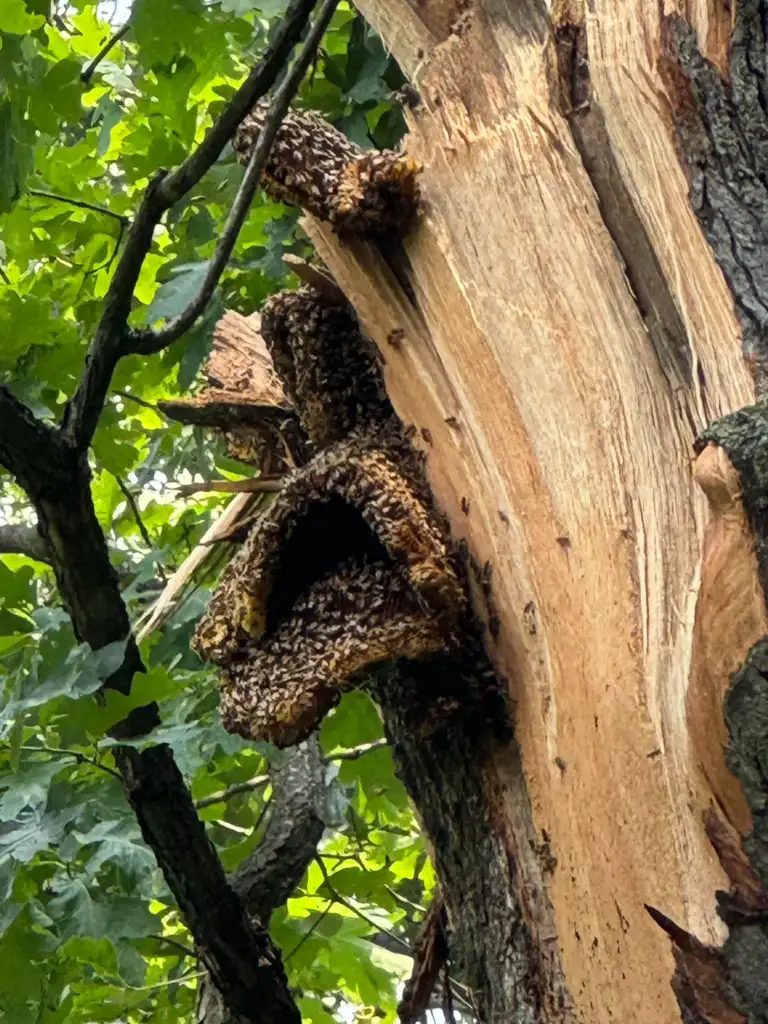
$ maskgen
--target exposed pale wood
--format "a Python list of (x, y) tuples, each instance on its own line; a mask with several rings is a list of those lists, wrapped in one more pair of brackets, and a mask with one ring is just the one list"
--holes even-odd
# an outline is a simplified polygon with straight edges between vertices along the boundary
[(220, 479), (216, 480), (205, 480), (188, 484), (181, 484), (176, 486), (177, 493), (182, 496), (190, 496), (197, 493), (215, 491), (233, 493), (273, 493), (279, 491), (283, 485), (282, 480), (278, 478), (253, 477), (239, 480)]
[(195, 547), (170, 578), (157, 600), (134, 626), (135, 635), (138, 643), (142, 641), (171, 617), (180, 597), (198, 569), (211, 557), (214, 542), (229, 535), (236, 524), (242, 520), (258, 496), (251, 493), (236, 494), (222, 513), (211, 525)]
[(256, 314), (245, 317), (233, 310), (227, 310), (218, 321), (214, 330), (212, 350), (206, 365), (205, 372), (212, 387), (219, 387), (228, 391), (246, 392), (252, 401), (268, 405), (287, 405), (282, 387), (274, 372), (272, 360), (260, 332), (260, 316)]
[(323, 294), (332, 301), (338, 301), (343, 299), (343, 293), (330, 276), (322, 269), (290, 253), (283, 256), (283, 262), (303, 283), (312, 287)]
[[(387, 386), (399, 416), (426, 433), (427, 471), (438, 501), (480, 561), (491, 560), (501, 633), (490, 649), (516, 700), (517, 730), (536, 826), (548, 833), (558, 864), (550, 888), (562, 961), (577, 1019), (596, 1024), (634, 1019), (676, 1024), (681, 1016), (669, 983), (673, 968), (667, 939), (643, 909), (651, 904), (709, 944), (723, 937), (713, 895), (725, 878), (702, 828), (700, 810), (708, 792), (685, 718), (689, 672), (701, 672), (692, 654), (706, 503), (691, 477), (693, 438), (711, 419), (751, 399), (729, 295), (691, 211), (654, 62), (659, 26), (655, 4), (598, 0), (587, 17), (593, 86), (602, 112), (610, 157), (670, 293), (662, 300), (680, 316), (684, 351), (664, 349), (666, 335), (641, 316), (567, 122), (555, 109), (557, 62), (547, 23), (526, 3), (489, 2), (469, 8), (457, 33), (448, 30), (460, 13), (442, 2), (410, 7), (404, 0), (367, 0), (360, 5), (413, 78), (424, 102), (413, 114), (407, 149), (425, 164), (423, 221), (405, 241), (405, 257), (363, 242), (341, 245), (325, 226), (307, 220), (307, 230), (385, 357)], [(724, 662), (707, 685), (721, 687)], [(398, 345), (386, 340), (397, 329), (405, 332)], [(497, 770), (501, 781), (507, 768), (502, 750)]]

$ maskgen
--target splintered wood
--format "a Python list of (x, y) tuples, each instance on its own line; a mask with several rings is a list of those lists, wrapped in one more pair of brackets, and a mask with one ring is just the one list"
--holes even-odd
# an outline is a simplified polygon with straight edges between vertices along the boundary
[[(427, 472), (437, 501), (480, 564), (492, 562), (494, 612), (501, 628), (486, 647), (515, 699), (522, 766), (538, 830), (547, 833), (557, 865), (548, 887), (573, 1018), (595, 1024), (636, 1019), (660, 1024), (678, 1024), (681, 1015), (670, 982), (674, 967), (667, 938), (644, 908), (650, 904), (710, 945), (723, 938), (714, 892), (728, 883), (702, 825), (702, 812), (717, 796), (743, 824), (745, 808), (714, 749), (722, 742), (722, 712), (712, 720), (712, 706), (755, 635), (766, 627), (743, 523), (714, 509), (703, 568), (700, 548), (708, 506), (692, 477), (693, 441), (710, 420), (750, 401), (752, 393), (729, 293), (692, 213), (657, 65), (659, 6), (635, 0), (621, 5), (599, 4), (579, 23), (581, 4), (557, 4), (558, 16), (586, 35), (592, 107), (604, 118), (597, 139), (609, 164), (665, 290), (652, 308), (675, 311), (681, 345), (672, 351), (673, 333), (656, 330), (630, 287), (616, 242), (625, 226), (620, 216), (612, 236), (560, 102), (552, 27), (530, 4), (411, 4), (402, 0), (363, 0), (361, 7), (417, 86), (423, 102), (410, 116), (409, 152), (423, 163), (424, 216), (405, 240), (402, 256), (362, 240), (341, 246), (328, 226), (307, 217), (307, 231), (383, 354), (388, 393), (400, 418), (426, 440)], [(729, 630), (736, 588), (706, 606), (727, 547), (740, 564), (732, 570), (751, 594), (735, 639), (717, 653), (718, 636)], [(525, 846), (505, 795), (513, 770), (501, 748), (494, 768), (500, 815), (512, 850)], [(562, 1007), (541, 1020), (570, 1019)]]
[(212, 350), (205, 367), (208, 386), (194, 396), (161, 402), (158, 407), (172, 419), (185, 423), (216, 428), (225, 435), (230, 457), (256, 466), (265, 474), (281, 473), (293, 466), (296, 457), (303, 453), (305, 440), (289, 401), (275, 372), (271, 356), (260, 333), (260, 316), (256, 314), (247, 317), (230, 310), (225, 312), (214, 329)]

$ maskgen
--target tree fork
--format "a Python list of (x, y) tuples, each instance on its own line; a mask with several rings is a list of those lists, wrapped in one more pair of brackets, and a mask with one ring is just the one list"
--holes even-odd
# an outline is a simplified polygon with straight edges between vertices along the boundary
[[(765, 783), (755, 777), (763, 741), (753, 738), (746, 775), (721, 752), (737, 710), (753, 736), (763, 727), (762, 648), (755, 648), (722, 710), (729, 679), (766, 630), (765, 591), (758, 570), (746, 481), (759, 460), (756, 450), (727, 444), (712, 422), (749, 403), (763, 374), (762, 268), (766, 250), (760, 222), (763, 130), (751, 67), (759, 71), (762, 3), (738, 4), (729, 50), (730, 14), (710, 4), (693, 25), (661, 18), (654, 4), (605, 5), (586, 16), (580, 3), (556, 3), (549, 21), (536, 3), (412, 6), (399, 0), (364, 0), (360, 6), (416, 85), (423, 102), (409, 113), (408, 153), (423, 164), (424, 216), (402, 245), (337, 239), (326, 224), (305, 218), (320, 254), (380, 350), (389, 396), (400, 419), (416, 427), (434, 497), (478, 562), (493, 564), (493, 605), (501, 629), (485, 643), (515, 702), (517, 745), (498, 743), (475, 775), (490, 827), (489, 863), (497, 865), (529, 937), (526, 979), (540, 966), (551, 982), (514, 1008), (497, 1002), (500, 980), (486, 975), (482, 1000), (488, 1020), (624, 1020), (636, 1014), (653, 1022), (751, 1020), (765, 993), (761, 865), (754, 835), (764, 827)], [(385, 709), (389, 730), (434, 847), (443, 890), (455, 884), (480, 908), (482, 887), (448, 866), (460, 806), (449, 807), (445, 758), (431, 760), (408, 723)], [(688, 936), (721, 1002), (708, 1004), (672, 955), (662, 922)], [(503, 959), (502, 939), (467, 908), (462, 921), (485, 966)], [(715, 892), (742, 887), (749, 876), (753, 898), (738, 921)], [(737, 176), (728, 208), (715, 207)], [(475, 605), (481, 618), (489, 615), (479, 588)], [(749, 139), (757, 166), (742, 160)], [(725, 975), (707, 973), (714, 962), (725, 963)], [(732, 72), (728, 91), (715, 70)]]

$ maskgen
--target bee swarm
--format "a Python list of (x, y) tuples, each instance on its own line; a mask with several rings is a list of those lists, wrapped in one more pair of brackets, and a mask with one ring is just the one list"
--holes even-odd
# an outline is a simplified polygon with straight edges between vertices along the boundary
[[(416, 212), (419, 201), (418, 175), (421, 169), (417, 161), (392, 151), (363, 150), (316, 113), (290, 111), (282, 122), (267, 162), (262, 184), (266, 192), (275, 200), (301, 206), (320, 219), (332, 223), (339, 233), (363, 234), (404, 227)], [(269, 107), (268, 101), (262, 100), (240, 124), (232, 143), (242, 163), (247, 163), (265, 120)]]

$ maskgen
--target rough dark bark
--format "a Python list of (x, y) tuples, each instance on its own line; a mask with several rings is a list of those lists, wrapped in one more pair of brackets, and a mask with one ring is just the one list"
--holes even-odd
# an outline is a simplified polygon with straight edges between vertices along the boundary
[[(534, 832), (530, 829), (528, 848), (518, 848), (493, 797), (502, 788), (494, 767), (495, 754), (503, 748), (505, 760), (515, 750), (503, 701), (485, 688), (477, 689), (471, 662), (462, 666), (449, 658), (438, 658), (422, 663), (412, 663), (377, 673), (374, 685), (400, 775), (413, 800), (430, 844), (447, 912), (451, 961), (472, 994), (474, 1008), (481, 1021), (515, 1024), (567, 1019), (568, 1001), (557, 966), (556, 949), (547, 921), (551, 914), (546, 891), (546, 878), (554, 869), (554, 861), (539, 848)], [(423, 729), (432, 696), (452, 691), (461, 701), (461, 711)], [(525, 822), (527, 797), (519, 761), (507, 775), (508, 799), (516, 805), (516, 812)], [(467, 701), (467, 693), (475, 688), (475, 705)]]
[(741, 325), (745, 354), (752, 362), (759, 395), (768, 385), (768, 177), (768, 116), (766, 112), (766, 6), (763, 0), (741, 0), (735, 6), (734, 22), (729, 47), (728, 82), (702, 53), (695, 31), (686, 20), (676, 14), (665, 18), (665, 52), (660, 69), (670, 96), (682, 154), (689, 176), (691, 203), (731, 290)]
[(17, 554), (22, 554), (41, 562), (46, 563), (50, 562), (50, 553), (37, 527), (18, 524), (6, 524), (0, 528), (0, 553)]
[(117, 758), (130, 800), (145, 840), (152, 849), (196, 943), (200, 957), (210, 972), (227, 1005), (246, 1020), (272, 1021), (276, 1024), (299, 1024), (300, 1015), (290, 994), (279, 956), (262, 927), (252, 923), (244, 905), (227, 879), (218, 856), (209, 840), (169, 748), (163, 744), (139, 752), (129, 747), (118, 748)]
[(292, 751), (278, 769), (272, 773), (272, 795), (269, 821), (257, 849), (231, 876), (230, 883), (249, 913), (266, 925), (273, 910), (282, 905), (296, 888), (315, 854), (324, 829), (323, 814), (325, 762), (322, 757), (317, 737), (312, 737), (302, 746)]
[[(128, 746), (116, 749), (116, 760), (144, 836), (155, 855), (195, 939), (200, 955), (220, 987), (225, 1003), (247, 1020), (272, 1021), (277, 1024), (300, 1019), (288, 990), (277, 953), (271, 949), (264, 926), (249, 919), (243, 903), (225, 879), (223, 869), (199, 819), (186, 786), (168, 747), (159, 745), (140, 752)], [(71, 617), (76, 635), (96, 649), (116, 641), (128, 640), (124, 662), (106, 684), (128, 693), (134, 673), (143, 669), (105, 541), (93, 507), (87, 458), (57, 433), (34, 420), (21, 405), (6, 395), (0, 407), (16, 429), (0, 432), (3, 439), (0, 458), (15, 473), (34, 505), (63, 601)], [(115, 730), (115, 736), (126, 738), (149, 731), (159, 722), (156, 704), (137, 710)]]
[(71, 619), (76, 636), (95, 650), (114, 642), (127, 641), (124, 663), (107, 681), (107, 686), (128, 693), (133, 674), (143, 670), (135, 643), (131, 636), (128, 615), (120, 593), (117, 574), (111, 564), (104, 535), (96, 517), (90, 489), (91, 476), (86, 454), (82, 454), (57, 431), (39, 421), (4, 389), (0, 397), (0, 462), (12, 472), (35, 506), (38, 517), (38, 529), (56, 577), (62, 600)]

